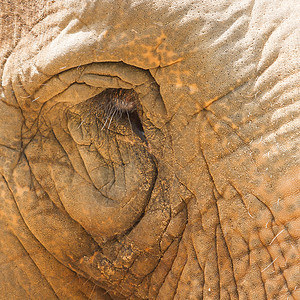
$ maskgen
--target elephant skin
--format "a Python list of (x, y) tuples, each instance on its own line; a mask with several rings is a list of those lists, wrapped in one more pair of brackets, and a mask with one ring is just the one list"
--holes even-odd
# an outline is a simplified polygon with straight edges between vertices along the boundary
[[(99, 0), (67, 1), (21, 0), (1, 2), (0, 59), (1, 86), (0, 103), (0, 299), (299, 299), (299, 211), (300, 189), (299, 136), (300, 4), (298, 0), (189, 1)], [(131, 101), (131, 109), (117, 110), (113, 99), (101, 92), (133, 90), (137, 98), (121, 100), (125, 106)]]

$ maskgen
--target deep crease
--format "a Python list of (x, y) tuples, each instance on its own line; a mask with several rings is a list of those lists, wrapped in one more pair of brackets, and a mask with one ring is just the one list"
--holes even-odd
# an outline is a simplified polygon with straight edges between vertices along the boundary
[(255, 79), (256, 77), (255, 75), (251, 75), (253, 76), (247, 78), (244, 82), (240, 83), (236, 86), (230, 89), (229, 91), (222, 95), (216, 97), (216, 98), (208, 100), (208, 104), (204, 105), (200, 111), (205, 110), (209, 110), (209, 106), (210, 106), (217, 101), (223, 100), (225, 98), (231, 95), (232, 94), (234, 94), (237, 90), (241, 89), (245, 86), (251, 82), (251, 80)]
[[(220, 220), (219, 208), (217, 202), (217, 200), (214, 196), (215, 201), (216, 211), (217, 211), (220, 228), (221, 231), (224, 239), (225, 245), (226, 245), (232, 267), (233, 269), (233, 261), (230, 255), (230, 252), (224, 236), (222, 226)], [(216, 190), (221, 195), (218, 190), (216, 185), (214, 181), (212, 173), (210, 171), (209, 165), (205, 157), (203, 150), (203, 148), (200, 141), (200, 149), (201, 149), (204, 162), (205, 162), (207, 171), (213, 185)], [(232, 268), (232, 275), (235, 285), (236, 291), (239, 299), (240, 296), (239, 295), (238, 286), (234, 275), (234, 271)], [(220, 283), (220, 279), (219, 277), (219, 281)]]
[[(277, 274), (281, 274), (283, 279), (284, 279), (287, 290), (290, 292), (290, 291), (289, 287), (288, 282), (284, 274), (284, 270), (286, 270), (288, 269), (288, 265), (287, 265), (285, 257), (280, 246), (280, 242), (279, 244), (278, 242), (279, 246), (277, 249), (277, 250), (279, 249), (281, 256), (281, 257), (285, 259), (285, 268), (282, 268), (279, 264), (278, 266), (278, 270), (279, 268), (280, 272), (276, 272), (275, 267), (275, 265), (273, 265), (274, 270), (276, 273)], [(274, 261), (272, 255), (270, 252), (268, 247), (270, 244), (266, 246), (263, 240), (262, 241), (259, 235), (258, 236), (262, 244), (268, 253), (270, 257), (272, 262), (273, 262), (278, 258), (274, 258), (276, 259)], [(270, 229), (271, 229), (274, 235), (275, 235), (272, 225)], [(283, 224), (283, 226), (285, 230), (285, 226)], [(283, 288), (282, 286), (281, 290)]]
[[(219, 293), (219, 298), (221, 295), (221, 283), (220, 268), (218, 263), (219, 257), (218, 255), (217, 234), (218, 225), (219, 225), (220, 229), (221, 232), (223, 237), (224, 237), (223, 231), (221, 226), (221, 222), (218, 222), (220, 223), (216, 226), (215, 229), (214, 233), (215, 237), (215, 246), (214, 244), (216, 254), (217, 268), (217, 275), (219, 278), (218, 277)], [(220, 220), (218, 209), (218, 205), (216, 203), (217, 209), (218, 219)], [(232, 265), (232, 260), (229, 253), (229, 259), (231, 262)], [(217, 200), (214, 195), (213, 197), (215, 198), (215, 202), (217, 203)], [(232, 271), (234, 274), (233, 270), (232, 268)], [(226, 245), (226, 240), (225, 243)], [(228, 249), (227, 245), (226, 246)], [(224, 239), (225, 241), (225, 238)]]
[[(175, 296), (178, 295), (178, 287), (180, 279), (186, 265), (188, 258), (186, 257), (184, 264), (182, 267), (182, 268), (179, 275), (178, 276), (177, 281), (176, 279), (176, 284), (175, 289), (173, 295), (173, 300)], [(172, 270), (171, 268), (170, 271)], [(175, 262), (175, 259), (174, 260)]]
[[(18, 204), (14, 195), (9, 185), (9, 184), (4, 176), (2, 176), (3, 179), (12, 197), (12, 199), (14, 199), (15, 204), (18, 209), (19, 215), (24, 225), (30, 233), (32, 238), (34, 238), (45, 251), (50, 254), (38, 240), (33, 234), (30, 230), (22, 214)], [(54, 289), (48, 280), (45, 276), (41, 271), (29, 253), (26, 249), (21, 241), (18, 237), (16, 233), (14, 231), (14, 235), (16, 239), (17, 239), (27, 255), (27, 257), (31, 260), (33, 264), (39, 272), (45, 281), (46, 281), (50, 288), (53, 292), (55, 296), (59, 299)], [(51, 255), (58, 263), (60, 263), (56, 258)], [(28, 294), (26, 290), (22, 287), (25, 291)]]
[[(280, 274), (278, 271), (276, 272), (274, 263), (278, 258), (280, 256), (278, 256), (274, 259), (273, 259), (271, 254), (269, 251), (268, 247), (265, 246), (259, 235), (258, 236), (260, 241), (263, 246), (262, 248), (263, 248), (267, 251), (270, 258), (271, 258), (271, 262), (267, 267), (262, 270), (258, 269), (261, 271), (257, 273), (260, 273), (261, 282), (263, 283), (264, 289), (263, 289), (265, 294), (266, 299), (268, 299), (266, 292), (266, 284), (268, 280), (275, 276), (272, 276), (273, 272), (271, 274), (267, 274), (267, 277), (265, 281), (263, 279), (261, 274), (265, 271), (270, 267), (272, 266), (276, 275), (281, 274), (286, 286), (286, 287), (289, 292), (289, 288), (285, 277), (279, 265), (278, 268), (280, 270)], [(282, 285), (281, 290), (283, 287)]]
[[(223, 240), (228, 254), (231, 267), (232, 277), (234, 281), (235, 286), (235, 290), (239, 300), (240, 296), (239, 293), (238, 286), (234, 272), (234, 264), (233, 259), (231, 256), (229, 248), (225, 237), (220, 219), (220, 214), (219, 207), (217, 203), (218, 202), (215, 196), (214, 196), (216, 203), (218, 219), (219, 220), (219, 224), (218, 224), (220, 228), (221, 234)], [(216, 242), (217, 242), (217, 238), (216, 231), (215, 232)], [(221, 284), (221, 278), (219, 278), (219, 284)], [(217, 251), (217, 243), (216, 244), (216, 253)], [(220, 292), (221, 292), (221, 287), (219, 291)], [(218, 253), (215, 254), (218, 256)], [(248, 253), (247, 251), (246, 256)], [(219, 294), (219, 295), (220, 296), (222, 294)], [(216, 229), (217, 231), (217, 226)], [(219, 270), (219, 265), (218, 268)], [(220, 274), (219, 275), (220, 277)]]

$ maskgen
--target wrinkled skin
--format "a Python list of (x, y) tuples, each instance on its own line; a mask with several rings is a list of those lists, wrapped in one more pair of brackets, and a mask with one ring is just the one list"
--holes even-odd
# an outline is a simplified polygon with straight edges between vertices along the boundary
[[(2, 3), (0, 126), (0, 299), (299, 299), (299, 169), (299, 1), (234, 1), (103, 1), (51, 1), (46, 5), (40, 0), (15, 3)], [(110, 124), (103, 127), (105, 115), (94, 116), (97, 95), (107, 88), (134, 89), (138, 95), (137, 113), (143, 128), (144, 139), (134, 131), (126, 118), (112, 118)]]

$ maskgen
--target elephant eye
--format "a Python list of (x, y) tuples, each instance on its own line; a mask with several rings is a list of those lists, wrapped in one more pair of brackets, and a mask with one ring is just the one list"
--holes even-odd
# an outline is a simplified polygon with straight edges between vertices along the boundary
[(121, 124), (123, 125), (127, 123), (130, 128), (132, 132), (139, 136), (143, 141), (146, 141), (142, 124), (139, 116), (137, 107), (138, 103), (138, 94), (132, 89), (112, 88), (108, 88), (99, 94), (93, 97), (92, 101), (93, 113), (100, 121), (102, 125), (100, 130), (110, 129), (113, 123), (116, 127)]
[(106, 108), (106, 112), (109, 116), (112, 113), (116, 113), (120, 115), (121, 115), (126, 112), (132, 112), (136, 110), (136, 106), (138, 98), (138, 96), (136, 92), (132, 89), (125, 89), (119, 88), (121, 89), (107, 89), (103, 92), (101, 93), (105, 99), (106, 103), (105, 102)]

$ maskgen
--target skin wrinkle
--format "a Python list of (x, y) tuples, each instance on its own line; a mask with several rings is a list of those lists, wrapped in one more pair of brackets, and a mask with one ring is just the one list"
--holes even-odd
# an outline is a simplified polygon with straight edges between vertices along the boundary
[[(238, 150), (239, 152), (241, 148), (238, 144), (233, 150), (223, 153), (219, 158), (218, 156), (219, 161), (221, 159), (225, 159), (232, 155), (236, 155), (235, 154)], [(249, 144), (240, 137), (236, 130), (232, 128), (233, 127), (229, 125), (231, 124), (228, 124), (224, 123), (230, 127), (227, 128), (230, 128), (232, 132), (232, 134), (234, 134), (238, 137), (240, 142), (242, 142), (243, 146), (245, 147), (249, 147)], [(209, 124), (211, 128), (220, 139), (222, 138), (219, 133), (215, 128), (213, 125), (214, 125), (210, 119), (211, 118), (207, 118), (207, 116), (205, 116), (207, 121)], [(208, 111), (211, 113), (214, 113), (210, 111)], [(225, 121), (225, 122), (227, 121), (223, 120), (221, 121)], [(205, 113), (205, 110), (204, 111)]]
[[(155, 296), (156, 298), (158, 294), (160, 290), (160, 289), (164, 284), (168, 275), (170, 272), (173, 266), (174, 261), (176, 257), (174, 256), (172, 260), (171, 264), (166, 273), (165, 276), (158, 287), (156, 288), (154, 285), (154, 289), (155, 287), (156, 289), (155, 292)], [(175, 239), (168, 247), (165, 251), (164, 253), (166, 253), (171, 246), (172, 246), (175, 241)], [(153, 275), (155, 271), (156, 273), (156, 267), (152, 272)], [(179, 241), (178, 240), (177, 249), (178, 250), (179, 245)], [(158, 266), (161, 262), (161, 260), (160, 260), (157, 265)], [(151, 280), (153, 280), (153, 276), (151, 276)], [(178, 239), (181, 240), (181, 237)], [(153, 285), (152, 284), (152, 288), (153, 290)], [(151, 274), (150, 272), (149, 276)]]
[[(272, 66), (276, 62), (279, 55), (279, 49), (277, 49), (278, 51), (275, 56), (271, 61), (268, 61), (267, 65), (263, 66), (265, 67), (263, 68), (260, 67), (264, 64), (261, 62), (264, 58), (263, 51), (262, 51), (258, 60), (257, 67), (256, 71), (257, 73), (255, 77), (258, 78)], [(265, 34), (264, 46), (266, 45), (276, 29), (275, 25), (274, 27), (270, 28), (268, 32), (266, 33)]]
[(292, 291), (293, 288), (289, 286), (289, 284), (284, 271), (288, 269), (289, 267), (287, 263), (287, 259), (285, 257), (283, 252), (281, 248), (279, 246), (279, 250), (282, 256), (285, 260), (285, 264), (284, 267), (279, 266), (280, 273), (279, 271), (278, 273), (282, 274), (283, 277), (285, 281), (285, 285), (286, 285), (288, 291)]
[[(126, 272), (132, 276), (136, 279), (138, 279), (138, 282), (136, 284), (132, 284), (132, 286), (127, 289), (127, 293), (125, 293), (129, 296), (134, 296), (136, 293), (136, 295), (140, 292), (137, 289), (137, 287), (142, 285), (144, 279), (143, 277), (141, 278), (136, 274), (132, 273), (130, 268), (128, 268)], [(156, 265), (154, 265), (154, 267), (155, 269), (158, 263), (158, 261)], [(147, 275), (149, 275), (153, 272), (151, 272)], [(132, 266), (134, 263), (133, 261), (133, 263)], [(144, 277), (147, 278), (149, 277)], [(138, 276), (135, 276), (136, 275)]]
[[(78, 163), (78, 160), (75, 158), (70, 158), (71, 150), (72, 149), (67, 150), (65, 144), (60, 143), (58, 136), (57, 137), (58, 132), (56, 133), (55, 134), (56, 127), (52, 127), (52, 130), (53, 134), (57, 141), (57, 143), (61, 145), (64, 150), (67, 157), (68, 157), (71, 164), (73, 168), (81, 177), (94, 185), (94, 184), (90, 176), (80, 152), (78, 148), (79, 144), (75, 144), (75, 146), (78, 152), (78, 155), (81, 159), (80, 163), (84, 168), (85, 174), (82, 173), (82, 168), (76, 168), (75, 162), (76, 163)], [(68, 132), (66, 131), (68, 130), (63, 128), (63, 130), (70, 139), (72, 139), (70, 132)]]
[[(57, 299), (59, 299), (58, 294), (57, 296), (56, 292), (53, 287), (49, 281), (41, 271), (37, 264), (35, 262), (32, 257), (33, 256), (29, 254), (31, 253), (28, 253), (26, 249), (22, 243), (17, 236), (14, 237), (17, 239), (24, 250), (28, 255), (27, 255), (31, 260), (33, 264), (37, 269), (41, 275), (42, 277), (46, 282), (50, 289), (53, 293)], [(23, 288), (26, 292), (29, 297), (31, 296), (27, 293), (27, 292), (25, 288)], [(24, 219), (22, 219), (23, 221), (24, 223)]]
[[(254, 118), (255, 116), (256, 120), (259, 120), (259, 118), (268, 117), (272, 116), (274, 113), (274, 111), (262, 111), (262, 113), (261, 114), (257, 114), (252, 117)], [(290, 103), (286, 103), (285, 105), (278, 103), (278, 107), (280, 107), (280, 109), (283, 109), (294, 103), (292, 102)], [(257, 139), (261, 138), (263, 136), (257, 135), (259, 136), (255, 137)], [(277, 129), (278, 127), (274, 125), (274, 129)], [(280, 124), (279, 127), (280, 125), (279, 129), (282, 125)], [(281, 96), (276, 97), (278, 98)], [(255, 122), (255, 119), (251, 119), (254, 120)], [(249, 121), (251, 121), (250, 119)], [(264, 134), (266, 134), (265, 132)]]
[[(64, 156), (69, 158), (68, 154), (62, 145), (57, 137), (57, 135), (55, 133), (55, 128), (54, 130), (55, 126), (52, 130), (53, 135), (57, 143), (58, 144), (62, 147), (60, 148), (63, 149), (65, 155)], [(69, 159), (69, 161), (71, 165), (73, 168), (74, 172), (75, 172), (80, 176), (81, 176), (83, 180), (85, 180), (87, 179), (80, 174), (81, 173), (76, 172), (76, 168), (73, 166), (72, 162), (73, 161)], [(94, 184), (91, 178), (89, 177), (89, 178), (90, 180), (88, 182), (93, 185), (96, 190), (97, 188)], [(86, 174), (89, 176), (89, 175), (88, 171), (86, 169)], [(84, 166), (84, 162), (83, 160), (81, 156), (81, 158)], [(80, 155), (80, 152), (79, 153)]]
[[(225, 243), (226, 249), (229, 255), (229, 260), (231, 264), (231, 266), (233, 266), (233, 260), (230, 255), (230, 252), (227, 244), (226, 241), (222, 227), (221, 221), (218, 204), (218, 200), (216, 196), (214, 196), (215, 198), (217, 210), (218, 216), (218, 220), (219, 218), (220, 222), (215, 229), (216, 245), (215, 243), (216, 250), (218, 249), (217, 242), (217, 227), (219, 227), (221, 232), (221, 238), (222, 236)], [(238, 286), (234, 275), (234, 271), (233, 267), (231, 269), (234, 281), (236, 292), (239, 298)], [(219, 294), (221, 297), (221, 278), (220, 278), (219, 283)], [(219, 277), (220, 277), (220, 267), (218, 265)], [(218, 251), (216, 251), (216, 254), (218, 260)]]
[[(237, 294), (239, 300), (239, 297), (238, 287), (234, 274), (233, 264), (233, 260), (230, 255), (230, 251), (226, 242), (225, 236), (224, 235), (224, 231), (223, 233), (221, 222), (218, 224), (218, 228), (219, 226), (221, 233), (220, 231), (221, 239), (222, 237), (225, 244), (226, 249), (229, 256), (229, 259), (231, 267), (231, 271), (233, 276), (232, 275), (234, 282), (235, 286), (235, 290)], [(221, 295), (221, 288), (223, 288), (221, 285), (221, 277), (219, 281), (219, 285), (220, 297)], [(215, 234), (216, 238), (216, 249), (218, 249), (217, 243), (217, 233)], [(217, 204), (218, 214), (219, 220), (221, 220), (220, 218), (218, 205)], [(220, 268), (218, 265), (219, 271), (219, 275), (220, 273)], [(218, 256), (218, 250), (217, 251), (217, 258)], [(218, 200), (216, 199), (216, 204)], [(217, 232), (217, 228), (216, 226), (216, 230)]]
[[(118, 140), (116, 140), (116, 147), (115, 147), (118, 152), (121, 162), (121, 164), (125, 167), (122, 170), (123, 176), (123, 178), (125, 190), (126, 195), (128, 193), (127, 190), (126, 186), (127, 186), (126, 182), (125, 169), (126, 171), (124, 160), (123, 162), (122, 154), (119, 147)], [(128, 203), (124, 203), (121, 207), (122, 208)]]
[[(219, 298), (221, 295), (221, 280), (219, 265), (217, 265), (217, 275), (219, 279), (218, 282), (219, 283), (218, 290)], [(217, 237), (217, 230), (218, 226), (216, 226), (215, 229), (215, 246), (214, 244), (216, 251), (216, 259), (218, 262), (219, 255), (218, 257)], [(220, 224), (217, 225), (221, 226), (221, 222)], [(216, 198), (215, 200), (217, 200)]]
[[(42, 110), (44, 106), (43, 104), (42, 106), (38, 113), (36, 118), (29, 128), (26, 123), (26, 115), (25, 115), (23, 110), (21, 108), (20, 111), (21, 113), (23, 118), (22, 129), (21, 128), (22, 135), (24, 135), (23, 131), (23, 127), (25, 124), (26, 128), (28, 128), (28, 132), (33, 131), (34, 126), (36, 125), (38, 129), (39, 125), (39, 122)], [(34, 132), (32, 135), (31, 141), (34, 138), (35, 134)], [(23, 85), (19, 85), (19, 87), (23, 88)], [(20, 83), (20, 80), (18, 76), (18, 80)], [(24, 149), (25, 149), (27, 145), (25, 145)], [(15, 98), (17, 99), (17, 97)], [(17, 101), (19, 100), (15, 100)], [(25, 92), (25, 89), (24, 90)]]
[[(265, 287), (265, 284), (264, 280), (263, 280), (261, 272), (260, 271), (259, 277), (260, 275), (261, 282), (263, 283), (264, 287)], [(268, 299), (266, 291), (266, 289), (264, 288), (263, 290), (265, 300), (266, 299)]]
[[(259, 198), (257, 195), (253, 194), (253, 195), (260, 203), (261, 204), (265, 207), (270, 214), (271, 216), (271, 220), (269, 221), (274, 222), (275, 222), (276, 219), (269, 207), (261, 200)], [(273, 234), (275, 235), (274, 232)], [(277, 220), (276, 222), (278, 222)], [(282, 225), (284, 225), (283, 223)]]
[[(22, 248), (28, 255), (27, 255), (32, 262), (33, 264), (40, 273), (44, 281), (46, 281), (46, 282), (50, 289), (53, 292), (57, 299), (59, 299), (53, 287), (49, 281), (45, 276), (34, 260), (33, 257), (35, 256), (30, 255), (26, 248), (23, 244), (21, 240), (14, 231), (14, 236), (18, 241)], [(16, 207), (18, 207), (18, 204), (11, 189), (10, 190), (9, 184), (6, 180), (5, 177), (1, 176), (4, 181), (11, 195), (14, 200)], [(32, 232), (30, 230), (23, 217), (21, 213), (19, 213), (19, 217), (21, 218), (22, 222), (26, 227), (35, 240), (36, 238)], [(21, 288), (22, 286), (24, 290), (30, 299), (30, 296), (27, 291), (28, 290), (24, 288), (22, 284), (20, 284)], [(62, 263), (56, 259), (51, 253), (49, 253), (60, 265)], [(42, 244), (37, 240), (38, 241), (40, 246), (44, 248)], [(18, 210), (19, 212), (21, 211), (19, 210)]]
[[(261, 61), (265, 58), (263, 52), (261, 52), (261, 55), (258, 61), (258, 67), (257, 72), (258, 70), (258, 76), (256, 77), (263, 75), (264, 72), (268, 71), (269, 68), (275, 63), (276, 63), (278, 58), (280, 54), (280, 50), (282, 49), (276, 48), (277, 51), (274, 56), (274, 52), (272, 53), (273, 55), (271, 62), (270, 60), (265, 66), (264, 63)], [(266, 34), (266, 38), (264, 42), (264, 46), (266, 46), (269, 42), (270, 44), (270, 39), (273, 38), (274, 33), (277, 33), (278, 30), (282, 28), (281, 27), (274, 24), (274, 27), (270, 28), (269, 32)], [(288, 20), (278, 20), (282, 23), (279, 25), (283, 25), (284, 22)], [(284, 43), (287, 37), (287, 36), (282, 40), (281, 38), (281, 42)], [(264, 68), (261, 67), (264, 66)]]
[[(250, 142), (248, 142), (244, 139), (243, 138), (241, 134), (239, 133), (238, 128), (234, 128), (237, 126), (233, 126), (233, 122), (232, 124), (228, 123), (225, 125), (228, 125), (240, 140), (243, 144), (245, 147), (249, 147), (250, 146)], [(207, 120), (211, 127), (214, 132), (218, 135), (220, 134), (215, 130), (215, 129), (212, 123), (211, 123), (209, 118), (207, 118)], [(214, 115), (213, 111), (206, 109), (207, 110)], [(223, 122), (228, 122), (228, 120), (222, 119)], [(240, 150), (240, 149), (241, 148), (237, 149)], [(216, 114), (215, 116), (217, 117)]]
[[(27, 224), (25, 221), (23, 216), (22, 218), (24, 222), (24, 224)], [(25, 155), (24, 157), (26, 159), (27, 159)], [(19, 210), (21, 213), (20, 207)], [(29, 229), (28, 225), (26, 225), (28, 227)], [(51, 253), (50, 250), (49, 253)], [(29, 230), (31, 233), (30, 229)], [(60, 260), (59, 262), (61, 263)], [(57, 259), (56, 257), (55, 259)], [(17, 203), (17, 202), (16, 201), (16, 203)], [(76, 271), (76, 268), (75, 269)]]
[[(160, 262), (160, 260), (157, 260), (157, 261), (156, 265), (153, 266), (153, 270), (146, 275), (148, 276), (144, 278), (147, 278), (151, 277), (151, 276), (156, 269)], [(137, 296), (139, 292), (140, 291), (136, 290), (136, 288), (135, 286), (135, 291), (132, 290), (130, 296), (134, 296), (136, 292)], [(142, 279), (142, 281), (136, 286), (141, 286), (143, 282), (143, 280), (144, 280), (146, 279)], [(126, 271), (129, 272), (130, 272), (130, 268)]]
[[(62, 202), (61, 201), (59, 202), (60, 206), (57, 206), (57, 204), (53, 202), (52, 202), (57, 208), (62, 209), (65, 211), (65, 208)], [(37, 181), (39, 185), (41, 185), (41, 181), (40, 183), (37, 178), (36, 178), (32, 172), (31, 173), (31, 177)], [(30, 164), (28, 158), (26, 157), (25, 153), (23, 153), (24, 157), (28, 164), (29, 166)], [(48, 194), (44, 189), (43, 192), (47, 194), (49, 196)], [(53, 177), (52, 179), (55, 185), (55, 180), (53, 180)], [(76, 222), (76, 220), (72, 219), (73, 220)], [(50, 196), (49, 198), (51, 199)], [(26, 225), (25, 221), (24, 222)], [(60, 198), (59, 199), (60, 201)]]
[[(195, 263), (196, 257), (192, 245), (183, 241), (186, 245), (187, 259), (179, 278), (177, 282), (177, 291), (175, 299), (178, 299), (178, 297), (186, 299), (192, 299), (196, 298), (198, 299), (201, 295), (203, 291), (202, 286), (204, 282), (204, 276), (203, 271), (199, 268), (199, 264)], [(187, 234), (184, 238), (188, 240)], [(196, 289), (195, 287), (200, 287)]]
[[(266, 249), (269, 255), (272, 260), (270, 264), (262, 270), (261, 269), (261, 273), (262, 273), (268, 269), (269, 267), (273, 266), (274, 270), (277, 274), (281, 274), (283, 276), (282, 278), (284, 279), (287, 290), (289, 290), (288, 282), (287, 281), (281, 268), (279, 264), (278, 267), (279, 272), (276, 272), (274, 263), (280, 256), (280, 255), (278, 256), (274, 259), (273, 260), (272, 255), (269, 250), (267, 246), (266, 248), (266, 244), (265, 246), (265, 250)], [(283, 253), (280, 248), (278, 248), (282, 257), (284, 257)], [(265, 243), (262, 239), (261, 242), (263, 244), (265, 244)], [(267, 282), (268, 278), (266, 278), (264, 282)], [(286, 262), (285, 265), (287, 268)], [(272, 274), (271, 272), (270, 276)], [(283, 288), (282, 286), (281, 289)]]
[[(187, 259), (185, 255), (185, 260), (182, 267), (181, 268), (180, 272), (177, 277), (177, 279), (175, 279), (176, 281), (173, 294), (173, 297), (169, 299), (175, 298), (177, 295), (180, 296), (177, 291), (180, 278), (185, 266), (187, 262)], [(172, 272), (172, 269), (169, 271)]]
[[(204, 281), (202, 291), (204, 299), (205, 298), (207, 294), (207, 290), (209, 292), (216, 292), (214, 291), (216, 290), (211, 288), (212, 284), (216, 283), (205, 278), (207, 273), (206, 269), (210, 267), (211, 266), (207, 267), (207, 265), (209, 261), (207, 257), (206, 256), (202, 257), (201, 256), (201, 251), (199, 254), (199, 246), (197, 245), (197, 241), (195, 236), (192, 236), (193, 246), (196, 252), (196, 253), (200, 267), (203, 271), (204, 275)], [(201, 223), (201, 231), (207, 231), (207, 230), (204, 226), (204, 221), (201, 220), (205, 218), (202, 213), (202, 215), (198, 216), (202, 219), (198, 220), (198, 223)], [(213, 239), (208, 242), (214, 244), (214, 239)], [(215, 249), (210, 248), (210, 253)], [(198, 209), (197, 205), (195, 209)], [(217, 297), (216, 293), (214, 296)], [(208, 286), (210, 288), (207, 288), (207, 284)], [(211, 296), (212, 298), (212, 295), (208, 295)]]
[[(27, 94), (29, 95), (33, 95), (34, 93), (30, 92), (32, 91), (26, 90), (26, 86), (22, 81), (20, 78), (21, 76), (26, 77), (26, 75), (22, 72), (22, 68), (17, 75), (20, 82), (20, 83), (24, 89)], [(53, 77), (50, 75), (48, 75), (44, 73), (43, 72), (37, 65), (34, 65), (34, 68), (43, 76), (45, 77), (43, 78), (47, 78), (43, 83), (42, 81), (41, 85), (45, 83), (50, 79)], [(25, 82), (28, 83), (26, 84), (30, 83), (30, 80)]]
[[(267, 251), (269, 252), (268, 247), (271, 243), (267, 244), (265, 241), (261, 240), (262, 243)], [(270, 212), (272, 217), (271, 222), (273, 219), (273, 221), (275, 220), (273, 215), (272, 214), (270, 210), (268, 211)], [(272, 241), (279, 235), (277, 234), (276, 236), (274, 233), (273, 231), (273, 233), (275, 236)], [(283, 252), (282, 254), (282, 250), (281, 253), (282, 257), (284, 257)], [(271, 253), (269, 253), (270, 257), (272, 257)], [(287, 280), (286, 282), (287, 287), (288, 289)], [(281, 270), (281, 267), (278, 268)], [(273, 229), (273, 227), (270, 228)]]
[[(209, 167), (207, 163), (207, 168), (209, 171)], [(214, 182), (213, 178), (211, 177), (213, 182)], [(220, 221), (220, 216), (219, 219)], [(211, 174), (211, 176), (212, 176), (212, 175)], [(215, 184), (215, 186), (216, 186), (216, 185)], [(241, 195), (241, 194), (240, 193), (240, 195)], [(221, 224), (221, 223), (220, 222), (220, 224)], [(236, 285), (237, 285), (237, 284), (236, 283)]]
[[(231, 252), (227, 244), (228, 251), (230, 256), (231, 254), (232, 258), (231, 256), (232, 266), (233, 264), (233, 260), (239, 260), (244, 258), (245, 257), (247, 258), (247, 262), (248, 262), (247, 266), (250, 267), (250, 253), (252, 250), (256, 250), (262, 248), (263, 246), (261, 247), (257, 246), (256, 248), (252, 248), (251, 250), (248, 248), (250, 250), (242, 252), (237, 256), (236, 254), (234, 257), (233, 253), (229, 253)], [(246, 242), (245, 238), (242, 236), (240, 236), (244, 242)], [(223, 236), (225, 241), (226, 241), (225, 236)], [(245, 243), (246, 245), (248, 244), (246, 243)]]
[(286, 286), (287, 292), (287, 293), (291, 293), (289, 291), (289, 287), (286, 277), (285, 279), (284, 271), (283, 273), (281, 269), (279, 266), (280, 274), (281, 274), (283, 279), (284, 279), (284, 285)]
[[(239, 134), (239, 136), (240, 136), (240, 135)], [(255, 164), (255, 161), (254, 162)]]
[(249, 216), (253, 219), (255, 219), (255, 217), (250, 214), (250, 206), (248, 203), (248, 207), (246, 204), (243, 195), (242, 197), (242, 193), (235, 187), (233, 183), (229, 181), (228, 184), (230, 184), (232, 188), (236, 191), (239, 196), (241, 201), (243, 204), (245, 209), (248, 213)]

